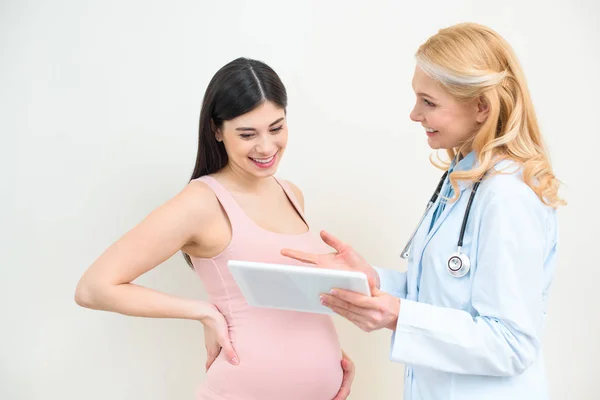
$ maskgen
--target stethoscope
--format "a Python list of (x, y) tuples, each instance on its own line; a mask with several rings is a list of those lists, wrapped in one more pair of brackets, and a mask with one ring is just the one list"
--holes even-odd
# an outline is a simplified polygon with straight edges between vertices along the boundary
[[(453, 276), (459, 278), (464, 276), (469, 272), (471, 265), (470, 259), (466, 254), (462, 253), (462, 248), (464, 235), (471, 206), (477, 190), (482, 180), (478, 180), (474, 185), (468, 201), (463, 219), (457, 247), (458, 247), (457, 251), (450, 256), (447, 262), (447, 271)], [(409, 256), (413, 241), (416, 234), (428, 213), (438, 198), (442, 187), (448, 175), (448, 171), (446, 171), (441, 178), (434, 193), (428, 203), (424, 213), (415, 229), (410, 237), (408, 242), (404, 248), (401, 255), (402, 259), (407, 259)]]

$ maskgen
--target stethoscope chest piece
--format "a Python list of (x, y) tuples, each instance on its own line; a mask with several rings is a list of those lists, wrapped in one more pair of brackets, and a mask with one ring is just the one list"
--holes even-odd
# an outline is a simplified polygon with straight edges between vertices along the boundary
[(447, 269), (450, 274), (454, 277), (459, 278), (465, 276), (469, 272), (471, 264), (469, 257), (465, 254), (459, 251), (452, 254), (447, 262)]

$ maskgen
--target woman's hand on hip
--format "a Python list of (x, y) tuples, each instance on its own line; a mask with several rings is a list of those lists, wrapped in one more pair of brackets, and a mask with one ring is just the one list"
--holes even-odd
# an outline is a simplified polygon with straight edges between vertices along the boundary
[(206, 370), (207, 371), (218, 356), (222, 350), (226, 358), (231, 364), (235, 365), (239, 364), (239, 359), (230, 340), (228, 325), (226, 320), (216, 306), (212, 305), (213, 311), (209, 313), (206, 317), (201, 320), (204, 326), (205, 345), (207, 353)]
[(325, 231), (321, 231), (321, 237), (325, 243), (336, 250), (335, 252), (326, 254), (319, 254), (309, 253), (293, 249), (283, 249), (281, 252), (282, 255), (307, 263), (313, 264), (319, 268), (356, 271), (365, 273), (369, 279), (374, 281), (376, 286), (379, 287), (379, 276), (373, 267), (366, 262), (363, 257), (358, 254), (352, 247), (344, 243), (332, 235)]

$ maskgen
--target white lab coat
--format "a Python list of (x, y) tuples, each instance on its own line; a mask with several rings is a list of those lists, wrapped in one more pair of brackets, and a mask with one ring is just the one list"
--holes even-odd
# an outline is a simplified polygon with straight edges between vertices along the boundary
[[(485, 400), (506, 399), (540, 400), (549, 399), (540, 342), (545, 319), (548, 290), (554, 275), (557, 240), (556, 211), (544, 205), (523, 181), (518, 164), (503, 160), (495, 168), (511, 173), (488, 176), (481, 184), (474, 198), (464, 237), (463, 250), (471, 259), (471, 270), (462, 278), (451, 277), (446, 267), (449, 256), (456, 251), (461, 226), (472, 184), (461, 183), (459, 200), (449, 204), (429, 231), (434, 204), (415, 236), (406, 274), (388, 269), (376, 268), (380, 276), (382, 290), (402, 299), (397, 326), (392, 338), (390, 359), (406, 364), (404, 400)], [(476, 160), (475, 153), (470, 153), (455, 166), (454, 170), (471, 169)]]

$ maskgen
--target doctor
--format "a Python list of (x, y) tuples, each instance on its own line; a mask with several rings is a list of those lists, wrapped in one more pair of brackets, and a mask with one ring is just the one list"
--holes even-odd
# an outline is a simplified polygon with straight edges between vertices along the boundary
[(522, 71), (510, 46), (494, 31), (478, 24), (460, 24), (439, 31), (419, 48), (413, 82), (417, 100), (410, 117), (422, 125), (431, 149), (446, 149), (450, 160), (421, 221), (402, 255), (409, 260), (406, 273), (372, 267), (350, 247), (326, 232), (321, 237), (337, 252), (320, 256), (285, 248), (281, 254), (326, 268), (364, 271), (369, 277), (373, 297), (340, 290), (322, 296), (323, 303), (365, 331), (387, 328), (393, 331), (390, 356), (393, 361), (406, 363), (404, 400), (549, 399), (540, 342), (545, 320), (548, 291), (554, 274), (557, 239), (556, 207), (564, 203), (557, 195), (558, 185), (548, 158)]

